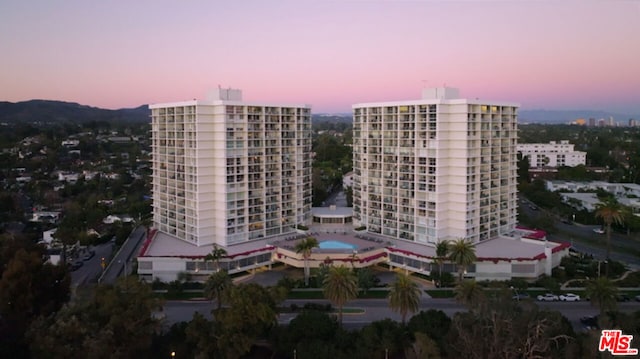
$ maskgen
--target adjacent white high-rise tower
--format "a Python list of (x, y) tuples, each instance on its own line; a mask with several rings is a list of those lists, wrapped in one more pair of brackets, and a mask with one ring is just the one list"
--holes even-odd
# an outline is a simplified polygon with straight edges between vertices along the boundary
[(354, 122), (353, 135), (354, 169), (353, 186), (354, 226), (366, 226), (368, 232), (377, 233), (393, 238), (425, 244), (460, 238), (478, 242), (514, 231), (516, 225), (517, 203), (516, 145), (517, 141), (517, 105), (512, 103), (491, 102), (458, 98), (458, 90), (450, 88), (424, 89), (422, 100), (355, 104), (353, 108)]
[(150, 105), (152, 113), (153, 199), (153, 226), (161, 232), (198, 246), (215, 244), (227, 246), (294, 232), (296, 224), (308, 223), (311, 213), (311, 111), (308, 105), (268, 105), (242, 102), (241, 90), (216, 89), (208, 99)]

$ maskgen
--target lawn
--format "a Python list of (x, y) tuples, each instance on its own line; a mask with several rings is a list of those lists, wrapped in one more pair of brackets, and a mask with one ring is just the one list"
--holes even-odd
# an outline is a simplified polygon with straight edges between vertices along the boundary
[[(288, 295), (287, 299), (325, 299), (325, 298), (321, 289), (315, 290), (304, 290), (306, 291), (292, 290)], [(369, 290), (366, 294), (362, 291), (359, 292), (358, 299), (386, 299), (389, 294), (388, 290)]]
[(425, 292), (430, 296), (433, 298), (452, 298), (454, 295), (453, 289), (446, 289), (442, 290), (426, 290)]

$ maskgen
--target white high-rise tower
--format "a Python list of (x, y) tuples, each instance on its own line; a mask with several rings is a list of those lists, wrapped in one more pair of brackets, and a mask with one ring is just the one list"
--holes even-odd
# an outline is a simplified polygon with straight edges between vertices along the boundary
[(516, 227), (517, 201), (516, 147), (517, 141), (517, 104), (464, 99), (458, 98), (458, 90), (450, 88), (424, 89), (422, 100), (357, 104), (353, 106), (354, 123), (353, 134), (354, 170), (353, 183), (354, 226), (366, 226), (368, 232), (381, 234), (392, 238), (426, 244), (461, 238), (478, 242), (511, 232)]
[(208, 99), (150, 105), (152, 113), (153, 220), (155, 228), (164, 233), (197, 246), (216, 244), (223, 247), (293, 232), (296, 224), (309, 223), (311, 212), (311, 113), (309, 105), (268, 105), (242, 102), (242, 91), (231, 89), (216, 89)]

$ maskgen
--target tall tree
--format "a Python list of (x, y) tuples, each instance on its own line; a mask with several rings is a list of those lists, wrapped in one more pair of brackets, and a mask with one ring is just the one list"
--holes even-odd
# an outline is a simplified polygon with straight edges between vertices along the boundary
[(406, 323), (406, 317), (409, 312), (414, 313), (419, 309), (420, 299), (420, 287), (407, 275), (402, 273), (398, 273), (395, 282), (392, 283), (389, 294), (389, 304), (392, 310), (400, 313), (402, 317), (402, 323)]
[(220, 357), (231, 358), (239, 358), (247, 353), (257, 338), (264, 335), (277, 324), (277, 303), (271, 292), (266, 288), (255, 283), (232, 286), (225, 298), (227, 306), (214, 312), (214, 339), (216, 340), (218, 349), (223, 353)]
[(345, 303), (357, 297), (358, 291), (357, 284), (357, 280), (353, 272), (349, 268), (342, 266), (335, 266), (330, 268), (329, 272), (324, 281), (323, 292), (326, 298), (330, 300), (333, 304), (337, 306), (339, 311), (339, 322), (342, 323), (342, 310)]
[(471, 242), (465, 239), (461, 238), (451, 242), (449, 245), (449, 260), (450, 260), (457, 265), (459, 277), (459, 282), (462, 282), (464, 272), (466, 271), (467, 267), (475, 262), (477, 258), (475, 252), (475, 248)]
[(456, 358), (568, 358), (566, 342), (574, 335), (570, 324), (558, 313), (538, 309), (536, 305), (526, 309), (520, 307), (507, 292), (500, 294), (508, 294), (487, 297), (487, 301), (477, 310), (456, 313), (453, 317), (451, 328), (447, 336), (449, 344), (447, 350), (448, 356)]
[(211, 252), (205, 256), (204, 261), (205, 259), (205, 263), (208, 262), (212, 261), (214, 263), (214, 267), (216, 272), (219, 271), (219, 260), (227, 256), (227, 252), (224, 248), (218, 247), (218, 245), (214, 243), (213, 248)]
[(57, 311), (68, 301), (70, 292), (70, 276), (65, 267), (43, 263), (43, 252), (38, 247), (17, 249), (12, 257), (0, 271), (0, 357), (20, 357), (19, 352), (25, 348), (24, 341), (24, 336), (29, 325), (39, 316), (48, 316)]
[(405, 349), (405, 354), (406, 358), (411, 359), (441, 359), (441, 352), (439, 347), (436, 341), (431, 338), (426, 334), (417, 331), (414, 335), (414, 340), (412, 344), (409, 348)]
[(407, 325), (408, 332), (414, 334), (419, 332), (427, 335), (431, 338), (436, 341), (440, 350), (443, 354), (446, 347), (446, 336), (451, 326), (451, 318), (442, 311), (440, 310), (430, 309), (426, 311), (421, 311), (410, 318)]
[(601, 218), (606, 226), (606, 255), (605, 272), (608, 277), (609, 272), (609, 268), (611, 244), (611, 228), (612, 224), (623, 224), (624, 212), (622, 207), (614, 198), (608, 198), (608, 199), (596, 205), (595, 218)]
[[(278, 353), (293, 353), (295, 349), (298, 358), (317, 358), (340, 357), (340, 343), (349, 338), (350, 333), (347, 333), (340, 325), (335, 318), (324, 312), (311, 310), (302, 312), (292, 319), (288, 326), (280, 326), (278, 331), (271, 333), (272, 341)], [(353, 342), (348, 342), (349, 347), (353, 347)]]
[(65, 266), (68, 260), (67, 255), (67, 248), (69, 245), (73, 245), (78, 242), (78, 235), (80, 232), (80, 225), (76, 219), (71, 215), (66, 215), (63, 219), (53, 235), (54, 238), (60, 242), (63, 246), (61, 257), (62, 264)]
[(409, 345), (410, 338), (404, 327), (395, 321), (388, 318), (383, 320), (375, 321), (363, 327), (360, 333), (359, 340), (354, 344), (358, 349), (354, 356), (356, 358), (394, 358), (401, 357), (401, 354)]
[(601, 317), (603, 317), (607, 310), (615, 310), (617, 305), (617, 288), (613, 282), (606, 277), (600, 277), (590, 281), (585, 289), (585, 294), (590, 298), (591, 304), (597, 306), (600, 312)]
[(296, 244), (295, 249), (296, 253), (302, 254), (304, 261), (304, 274), (305, 286), (309, 286), (309, 271), (310, 273), (309, 264), (309, 259), (311, 255), (313, 249), (319, 246), (317, 239), (313, 237), (307, 237), (301, 241)]
[(454, 291), (455, 295), (454, 298), (459, 302), (467, 307), (471, 310), (478, 309), (485, 299), (485, 294), (483, 288), (474, 280), (463, 280), (455, 287)]
[(439, 267), (438, 287), (442, 284), (442, 274), (444, 261), (446, 260), (449, 252), (449, 243), (446, 239), (438, 242), (436, 246), (436, 256), (435, 260)]
[(52, 316), (42, 317), (32, 326), (29, 333), (33, 357), (47, 357), (60, 358), (64, 357), (83, 358), (125, 358), (146, 357), (154, 334), (160, 327), (159, 321), (152, 316), (153, 312), (159, 309), (161, 304), (154, 296), (150, 286), (132, 277), (122, 277), (113, 285), (101, 285), (97, 287), (92, 297), (85, 302), (79, 302), (62, 309)]
[(204, 293), (206, 298), (210, 300), (215, 299), (217, 302), (217, 309), (221, 308), (225, 293), (233, 286), (232, 280), (227, 271), (223, 270), (221, 271), (215, 272), (209, 276), (204, 286)]

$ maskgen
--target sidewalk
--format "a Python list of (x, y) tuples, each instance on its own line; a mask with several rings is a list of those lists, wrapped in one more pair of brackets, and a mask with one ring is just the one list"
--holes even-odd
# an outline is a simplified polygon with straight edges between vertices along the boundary
[[(573, 279), (567, 281), (561, 285), (561, 290), (565, 290), (569, 288), (573, 289), (578, 288), (582, 288), (580, 287), (572, 287), (568, 286), (573, 282), (577, 282), (587, 280), (585, 279)], [(612, 282), (617, 282), (622, 280), (632, 273), (636, 272), (632, 270), (630, 270), (623, 273), (623, 275), (618, 278), (612, 280)]]

